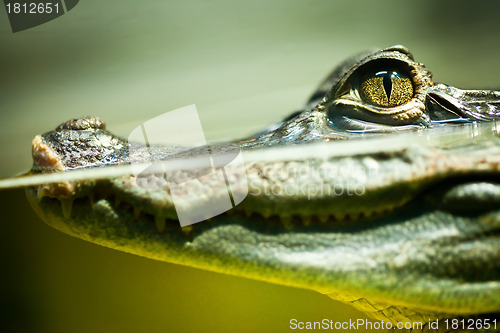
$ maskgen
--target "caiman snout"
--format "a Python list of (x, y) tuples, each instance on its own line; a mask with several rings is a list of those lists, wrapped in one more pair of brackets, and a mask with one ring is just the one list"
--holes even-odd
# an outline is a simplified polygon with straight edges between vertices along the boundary
[(477, 120), (492, 120), (497, 119), (500, 115), (500, 92), (491, 90), (464, 90), (443, 84), (439, 84), (428, 89), (425, 104), (426, 110), (432, 122), (465, 122)]

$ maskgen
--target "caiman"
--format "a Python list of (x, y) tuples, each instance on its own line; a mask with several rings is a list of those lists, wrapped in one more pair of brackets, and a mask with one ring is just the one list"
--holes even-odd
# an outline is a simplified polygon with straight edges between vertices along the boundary
[[(402, 45), (352, 57), (335, 69), (319, 87), (302, 110), (254, 135), (230, 144), (188, 148), (135, 145), (135, 158), (130, 152), (133, 144), (106, 131), (104, 123), (96, 117), (73, 119), (34, 139), (32, 177), (46, 176), (45, 181), (27, 188), (29, 202), (43, 221), (66, 233), (97, 244), (158, 260), (291, 286), (319, 291), (335, 299), (348, 303), (395, 328), (408, 323), (422, 323), (413, 332), (499, 331), (500, 305), (500, 126), (500, 92), (489, 90), (462, 90), (448, 85), (434, 83), (430, 72)], [(224, 167), (229, 186), (210, 189), (202, 195), (186, 186), (183, 202), (184, 208), (209, 207), (212, 199), (227, 194), (249, 193), (243, 201), (230, 210), (205, 221), (183, 227), (179, 223), (170, 190), (160, 171), (142, 174), (141, 181), (154, 187), (143, 186), (128, 166), (139, 161), (181, 161), (172, 172), (182, 179), (193, 179), (217, 169), (190, 167), (190, 159), (209, 154), (215, 156), (240, 149), (245, 163), (246, 173), (232, 172), (230, 164)]]

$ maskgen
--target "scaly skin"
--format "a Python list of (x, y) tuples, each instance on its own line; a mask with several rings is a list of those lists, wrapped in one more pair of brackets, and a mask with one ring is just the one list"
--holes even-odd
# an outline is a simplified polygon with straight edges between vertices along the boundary
[[(467, 91), (432, 82), (430, 73), (402, 47), (398, 46), (348, 60), (329, 76), (310, 100), (306, 109), (254, 136), (227, 146), (212, 147), (212, 153), (223, 155), (238, 148), (244, 152), (246, 176), (232, 167), (225, 167), (233, 196), (249, 191), (246, 199), (232, 210), (207, 221), (180, 228), (169, 188), (147, 189), (136, 184), (143, 182), (161, 184), (162, 176), (152, 173), (139, 180), (128, 172), (112, 177), (101, 177), (97, 171), (106, 166), (153, 160), (187, 161), (174, 174), (182, 179), (195, 178), (202, 170), (187, 167), (189, 158), (205, 156), (207, 147), (189, 150), (171, 147), (135, 147), (135, 155), (131, 156), (128, 143), (106, 131), (100, 119), (90, 117), (66, 122), (53, 131), (37, 137), (33, 140), (34, 173), (89, 171), (84, 180), (54, 182), (27, 189), (28, 199), (39, 216), (50, 225), (68, 234), (105, 246), (155, 259), (292, 286), (316, 290), (353, 305), (379, 319), (392, 322), (421, 322), (428, 325), (429, 319), (459, 318), (494, 319), (500, 311), (500, 135), (495, 121), (499, 115), (500, 92), (491, 91)], [(398, 106), (384, 107), (360, 98), (358, 81), (370, 73), (388, 69), (404, 72), (411, 81), (413, 95)], [(208, 195), (185, 195), (179, 199), (188, 207), (210, 206), (210, 199), (226, 194), (228, 190), (212, 188)], [(396, 88), (386, 90), (386, 94), (398, 97)]]

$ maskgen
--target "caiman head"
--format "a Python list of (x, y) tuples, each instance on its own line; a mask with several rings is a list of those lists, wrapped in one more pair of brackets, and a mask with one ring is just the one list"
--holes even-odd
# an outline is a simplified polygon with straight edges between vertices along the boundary
[[(33, 174), (50, 173), (51, 182), (27, 188), (28, 199), (40, 217), (50, 225), (71, 235), (105, 246), (151, 258), (318, 291), (354, 305), (380, 319), (391, 321), (419, 321), (426, 323), (432, 318), (491, 316), (500, 313), (500, 130), (497, 123), (500, 113), (500, 91), (464, 90), (433, 82), (430, 74), (402, 45), (390, 48), (352, 58), (342, 64), (324, 81), (303, 110), (256, 135), (229, 145), (187, 149), (175, 147), (137, 147), (109, 133), (99, 119), (90, 117), (69, 121), (33, 140)], [(184, 180), (205, 177), (197, 183), (186, 182), (173, 200), (171, 187), (161, 171), (142, 174), (141, 179), (119, 166), (138, 161), (182, 161), (169, 171)], [(248, 196), (240, 203), (232, 201), (235, 207), (208, 220), (181, 228), (176, 211), (178, 202), (187, 210), (210, 209), (213, 199), (228, 195), (229, 189), (232, 198)], [(239, 149), (243, 152), (246, 172), (238, 174), (230, 163), (217, 169), (189, 167), (192, 158), (228, 153)], [(224, 168), (227, 187), (209, 187), (211, 177)]]

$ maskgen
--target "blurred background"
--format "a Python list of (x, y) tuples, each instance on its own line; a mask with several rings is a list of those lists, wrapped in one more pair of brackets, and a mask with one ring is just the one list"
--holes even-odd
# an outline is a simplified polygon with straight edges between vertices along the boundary
[[(0, 8), (0, 124), (1, 156), (0, 177), (7, 177), (28, 170), (31, 164), (30, 143), (34, 136), (52, 129), (63, 121), (84, 115), (96, 115), (105, 121), (111, 131), (125, 137), (139, 124), (161, 113), (195, 103), (208, 141), (227, 140), (251, 133), (299, 108), (316, 86), (335, 65), (351, 55), (367, 49), (403, 44), (434, 73), (434, 80), (464, 88), (499, 88), (499, 1), (481, 1), (294, 1), (110, 1), (84, 0), (68, 13), (48, 23), (17, 33), (11, 32), (5, 9)], [(154, 261), (89, 244), (51, 229), (35, 216), (25, 199), (23, 190), (0, 192), (0, 264), (0, 331), (11, 332), (289, 332), (289, 320), (312, 321), (325, 318), (340, 321), (367, 317), (318, 293), (207, 272)]]

